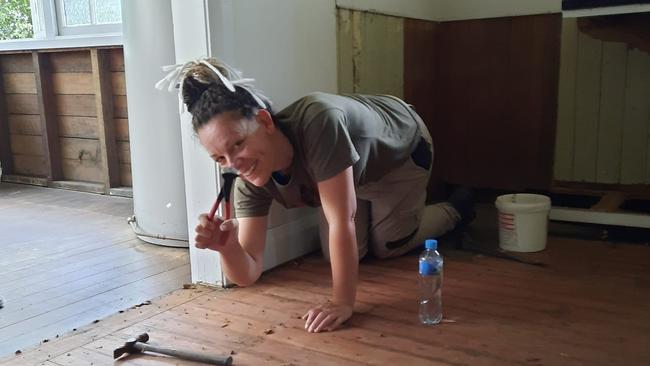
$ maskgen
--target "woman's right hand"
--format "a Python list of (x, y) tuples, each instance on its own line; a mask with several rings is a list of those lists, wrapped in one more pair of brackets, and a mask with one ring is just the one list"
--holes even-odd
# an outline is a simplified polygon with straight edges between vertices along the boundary
[(210, 249), (221, 252), (226, 251), (234, 245), (239, 245), (237, 235), (238, 237), (238, 223), (236, 219), (232, 219), (224, 221), (217, 216), (211, 221), (206, 214), (199, 215), (199, 223), (195, 229), (196, 235), (195, 240), (197, 249)]

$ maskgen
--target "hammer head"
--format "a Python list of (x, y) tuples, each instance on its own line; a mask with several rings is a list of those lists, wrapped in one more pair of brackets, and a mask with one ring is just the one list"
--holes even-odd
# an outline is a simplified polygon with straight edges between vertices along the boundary
[(142, 333), (136, 338), (131, 338), (125, 342), (124, 346), (115, 349), (113, 353), (114, 359), (118, 358), (125, 354), (133, 354), (141, 352), (133, 346), (138, 342), (142, 343), (146, 343), (149, 339), (148, 333)]

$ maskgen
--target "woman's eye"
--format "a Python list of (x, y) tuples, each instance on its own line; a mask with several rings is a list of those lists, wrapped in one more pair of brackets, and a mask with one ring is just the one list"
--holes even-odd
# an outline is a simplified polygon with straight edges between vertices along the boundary
[(244, 141), (243, 140), (239, 140), (241, 141), (237, 141), (234, 145), (234, 148), (237, 149), (241, 148), (243, 145)]

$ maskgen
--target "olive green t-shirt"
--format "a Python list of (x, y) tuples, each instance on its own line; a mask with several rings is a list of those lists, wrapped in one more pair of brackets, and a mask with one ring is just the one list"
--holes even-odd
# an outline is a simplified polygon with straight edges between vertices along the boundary
[(294, 155), (287, 179), (272, 178), (261, 188), (239, 178), (236, 180), (234, 194), (237, 217), (267, 216), (271, 203), (274, 199), (287, 208), (307, 206), (316, 207), (320, 205), (317, 183), (333, 177), (352, 165), (355, 187), (379, 180), (394, 167), (398, 167), (408, 159), (416, 147), (421, 135), (418, 125), (407, 105), (399, 99), (389, 96), (355, 95), (336, 95), (324, 93), (312, 93), (296, 101), (275, 115), (277, 125), (293, 146)]

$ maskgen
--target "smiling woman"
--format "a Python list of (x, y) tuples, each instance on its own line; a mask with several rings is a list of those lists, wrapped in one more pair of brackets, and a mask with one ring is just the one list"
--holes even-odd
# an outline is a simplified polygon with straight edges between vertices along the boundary
[(201, 143), (210, 156), (223, 167), (236, 169), (240, 173), (234, 188), (236, 220), (202, 214), (197, 225), (195, 242), (198, 248), (219, 251), (223, 269), (228, 278), (240, 286), (253, 285), (262, 273), (270, 204), (275, 200), (288, 209), (309, 206), (321, 208), (321, 245), (324, 257), (332, 264), (332, 300), (312, 306), (304, 315), (306, 331), (313, 332), (334, 330), (351, 317), (355, 302), (359, 259), (369, 252), (380, 258), (399, 256), (420, 245), (425, 237), (436, 237), (452, 229), (461, 219), (470, 220), (471, 206), (467, 205), (468, 195), (452, 204), (447, 202), (425, 207), (426, 189), (433, 157), (431, 137), (424, 123), (411, 107), (396, 97), (385, 95), (336, 95), (317, 92), (302, 97), (278, 113), (274, 113), (268, 100), (250, 85), (251, 79), (244, 79), (240, 73), (217, 59), (201, 59), (176, 67), (157, 87), (169, 82), (171, 89), (178, 85), (183, 102), (192, 116), (192, 123)]

